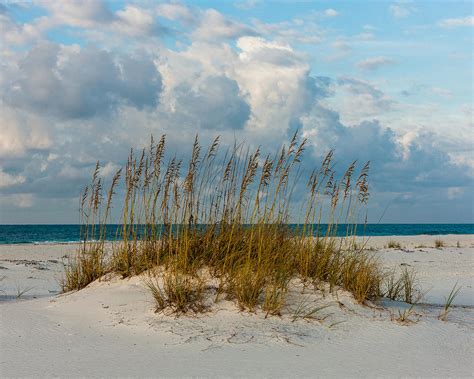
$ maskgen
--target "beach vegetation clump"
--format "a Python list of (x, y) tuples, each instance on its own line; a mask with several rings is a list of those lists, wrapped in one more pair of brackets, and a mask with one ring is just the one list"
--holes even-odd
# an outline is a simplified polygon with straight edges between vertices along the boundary
[(402, 272), (401, 279), (403, 287), (403, 300), (407, 303), (413, 304), (419, 301), (421, 296), (420, 291), (417, 290), (416, 281), (416, 273), (412, 268), (411, 270), (404, 268)]
[(403, 325), (407, 325), (414, 322), (414, 320), (410, 318), (413, 315), (415, 315), (415, 303), (412, 303), (409, 308), (403, 309), (403, 312), (402, 310), (398, 310), (398, 317), (395, 317), (394, 313), (393, 315), (392, 313), (392, 321), (396, 321), (402, 324)]
[(78, 290), (85, 287), (90, 283), (100, 278), (109, 271), (108, 264), (105, 257), (105, 242), (107, 229), (112, 203), (112, 198), (121, 175), (121, 169), (114, 174), (104, 205), (103, 190), (103, 183), (99, 175), (100, 166), (97, 162), (92, 178), (91, 184), (85, 187), (80, 197), (80, 220), (81, 224), (80, 233), (80, 242), (79, 249), (76, 255), (72, 257), (67, 257), (68, 261), (64, 277), (61, 284), (64, 291)]
[(393, 270), (386, 272), (382, 284), (382, 296), (392, 300), (405, 302), (411, 304), (415, 304), (422, 298), (422, 294), (419, 288), (416, 273), (413, 269), (409, 269), (404, 267), (399, 274)]
[(435, 247), (437, 248), (441, 248), (445, 246), (445, 245), (444, 241), (440, 239), (436, 239), (435, 242)]
[(404, 284), (402, 278), (399, 276), (397, 276), (395, 271), (391, 271), (386, 273), (384, 280), (384, 285), (385, 291), (383, 292), (383, 296), (388, 298), (392, 300), (399, 300), (403, 299), (402, 295), (404, 291)]
[(390, 240), (387, 245), (388, 249), (389, 248), (401, 249), (401, 245), (400, 243), (395, 241), (396, 240)]
[(438, 318), (441, 320), (445, 321), (446, 320), (453, 302), (454, 300), (458, 295), (462, 287), (460, 285), (458, 288), (458, 283), (456, 283), (448, 296), (445, 300), (445, 304), (443, 309)]
[(165, 270), (162, 275), (152, 270), (144, 281), (146, 286), (150, 291), (155, 301), (155, 311), (159, 312), (169, 308), (174, 313), (185, 313), (191, 310), (195, 312), (201, 312), (205, 309), (204, 296), (205, 287), (204, 282), (200, 277), (180, 272), (179, 270)]
[(29, 292), (35, 288), (33, 286), (29, 287), (21, 288), (21, 287), (17, 285), (16, 292), (16, 298), (19, 299), (21, 298)]
[(322, 321), (328, 316), (317, 317), (317, 313), (331, 306), (333, 304), (316, 305), (312, 302), (306, 299), (304, 299), (298, 303), (296, 307), (292, 313), (292, 323), (300, 319), (316, 319)]
[[(354, 238), (358, 219), (369, 198), (368, 181), (369, 162), (360, 167), (354, 162), (340, 175), (336, 174), (333, 152), (328, 152), (320, 166), (310, 171), (306, 181), (302, 178), (307, 169), (301, 166), (306, 141), (295, 134), (289, 143), (274, 154), (264, 154), (260, 148), (251, 149), (244, 144), (235, 144), (225, 152), (219, 153), (220, 141), (218, 136), (204, 151), (196, 135), (189, 159), (185, 161), (174, 155), (165, 154), (166, 139), (163, 135), (157, 142), (152, 138), (149, 147), (137, 153), (131, 151), (124, 169), (117, 171), (106, 195), (97, 165), (91, 184), (85, 189), (81, 199), (82, 243), (77, 255), (66, 268), (64, 291), (80, 289), (109, 272), (119, 273), (123, 277), (144, 274), (146, 284), (155, 299), (157, 310), (172, 309), (178, 313), (204, 310), (207, 283), (216, 282), (216, 302), (223, 296), (234, 300), (242, 310), (254, 311), (259, 307), (268, 315), (280, 315), (292, 280), (297, 279), (307, 284), (328, 283), (331, 290), (343, 289), (351, 292), (357, 301), (362, 302), (382, 295), (385, 273), (374, 254), (356, 247)], [(116, 241), (105, 244), (113, 196), (123, 199)]]

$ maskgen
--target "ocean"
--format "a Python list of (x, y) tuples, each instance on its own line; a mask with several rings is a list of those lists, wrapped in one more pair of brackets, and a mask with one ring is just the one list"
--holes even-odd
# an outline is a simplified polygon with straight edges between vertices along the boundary
[[(0, 225), (0, 244), (11, 244), (30, 243), (35, 244), (58, 243), (73, 243), (79, 240), (80, 225), (74, 225), (68, 224), (66, 225)], [(385, 236), (408, 235), (431, 235), (454, 234), (474, 234), (474, 224), (368, 224), (358, 226), (356, 234), (360, 236)], [(107, 240), (114, 240), (120, 227), (119, 225), (107, 225)], [(345, 225), (340, 225), (338, 231), (338, 235), (345, 235), (346, 228)], [(320, 225), (320, 231), (323, 235), (327, 225)], [(295, 227), (293, 224), (289, 227)]]

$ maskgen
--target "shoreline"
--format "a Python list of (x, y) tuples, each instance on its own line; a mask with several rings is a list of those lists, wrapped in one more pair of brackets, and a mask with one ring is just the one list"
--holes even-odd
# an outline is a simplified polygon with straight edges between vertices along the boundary
[[(359, 235), (348, 237), (346, 238), (355, 238), (361, 240), (379, 239), (396, 238), (397, 240), (404, 239), (408, 239), (410, 240), (418, 238), (422, 239), (437, 238), (446, 238), (451, 241), (457, 238), (460, 239), (467, 240), (472, 238), (474, 245), (474, 234), (457, 234), (451, 233), (449, 234), (398, 234), (382, 235), (360, 236)], [(73, 245), (79, 245), (83, 243), (80, 241), (46, 241), (42, 242), (36, 242), (0, 243), (0, 247), (3, 246), (43, 246), (66, 245), (64, 246)], [(105, 243), (110, 244), (116, 242), (120, 242), (120, 240), (106, 240)], [(347, 237), (336, 236), (330, 238), (345, 238)]]
[[(474, 234), (417, 234), (413, 235), (388, 235), (382, 236), (378, 235), (370, 236), (357, 236), (347, 237), (348, 238), (355, 238), (356, 242), (372, 241), (376, 244), (368, 243), (367, 247), (373, 247), (382, 248), (391, 240), (402, 243), (404, 242), (408, 244), (423, 243), (429, 243), (434, 246), (436, 239), (440, 239), (447, 243), (447, 246), (452, 243), (454, 247), (458, 241), (459, 242), (474, 248)], [(0, 250), (7, 247), (20, 246), (24, 247), (29, 246), (77, 246), (83, 243), (79, 241), (61, 242), (47, 241), (45, 242), (32, 242), (10, 243), (0, 243)], [(105, 244), (113, 244), (121, 240), (106, 240)], [(336, 236), (331, 238), (341, 239), (346, 237)]]

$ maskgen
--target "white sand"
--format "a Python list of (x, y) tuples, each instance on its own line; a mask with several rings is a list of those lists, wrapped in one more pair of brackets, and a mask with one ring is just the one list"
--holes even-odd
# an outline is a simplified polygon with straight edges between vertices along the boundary
[[(299, 376), (360, 377), (375, 376), (472, 377), (474, 373), (474, 236), (441, 236), (448, 246), (439, 250), (432, 247), (414, 249), (415, 245), (434, 246), (435, 237), (379, 237), (370, 239), (368, 246), (382, 247), (391, 239), (398, 240), (404, 250), (386, 249), (376, 252), (387, 267), (413, 266), (417, 270), (422, 288), (429, 291), (411, 319), (416, 322), (404, 325), (392, 320), (391, 314), (398, 315), (398, 309), (406, 309), (407, 304), (390, 302), (370, 307), (356, 304), (349, 294), (340, 291), (337, 297), (305, 294), (308, 304), (331, 305), (316, 314), (316, 320), (292, 320), (290, 310), (282, 317), (263, 318), (263, 314), (238, 313), (233, 303), (223, 300), (211, 312), (195, 317), (176, 317), (153, 313), (153, 302), (139, 278), (121, 280), (117, 278), (92, 284), (82, 291), (57, 296), (62, 269), (61, 257), (76, 248), (69, 245), (0, 245), (0, 307), (0, 377), (94, 377), (197, 376), (292, 377)], [(463, 287), (446, 322), (438, 320), (439, 307), (456, 282)], [(31, 287), (18, 301), (16, 294)], [(293, 309), (298, 305), (290, 302), (288, 308)]]

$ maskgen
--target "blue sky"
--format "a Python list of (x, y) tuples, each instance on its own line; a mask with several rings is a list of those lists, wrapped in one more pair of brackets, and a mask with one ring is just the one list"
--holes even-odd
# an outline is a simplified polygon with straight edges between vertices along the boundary
[(167, 134), (175, 148), (189, 142), (195, 133), (210, 139), (219, 133), (226, 144), (237, 138), (270, 150), (284, 142), (297, 129), (310, 140), (306, 161), (313, 165), (332, 147), (341, 165), (355, 159), (373, 161), (369, 220), (388, 222), (473, 222), (473, 23), (473, 3), (468, 1), (260, 1), (256, 0), (176, 2), (87, 0), (62, 2), (44, 1), (0, 1), (0, 223), (68, 223), (77, 221), (77, 195), (98, 160), (102, 161), (104, 178), (122, 165), (129, 148), (145, 146), (150, 135)]

